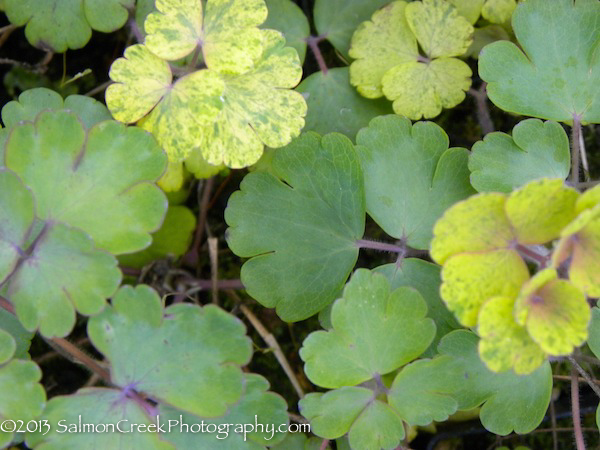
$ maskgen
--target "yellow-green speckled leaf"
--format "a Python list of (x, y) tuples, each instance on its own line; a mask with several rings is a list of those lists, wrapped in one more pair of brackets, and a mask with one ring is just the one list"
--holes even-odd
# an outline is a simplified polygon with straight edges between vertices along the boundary
[(486, 0), (486, 1), (482, 8), (481, 13), (483, 17), (491, 23), (501, 24), (509, 22), (513, 12), (517, 5), (516, 0)]
[(206, 179), (211, 177), (217, 174), (226, 167), (223, 165), (213, 165), (208, 163), (202, 156), (201, 151), (197, 148), (185, 159), (185, 166), (187, 170), (193, 174), (196, 178), (201, 179)]
[(515, 250), (507, 249), (501, 249), (482, 253), (464, 253), (454, 256), (447, 260), (442, 269), (442, 284), (439, 293), (450, 311), (454, 313), (461, 324), (468, 327), (476, 325), (479, 312), (482, 305), (489, 299), (496, 296), (504, 296), (515, 299), (521, 287), (529, 278), (529, 273), (526, 265), (519, 254)]
[(444, 264), (449, 257), (464, 252), (480, 252), (509, 247), (514, 238), (512, 231), (504, 210), (506, 195), (499, 193), (485, 193), (472, 196), (466, 200), (457, 203), (447, 210), (434, 227), (434, 237), (431, 244), (431, 256), (439, 264)]
[(472, 41), (474, 29), (467, 19), (459, 14), (456, 8), (445, 0), (424, 0), (420, 2), (412, 2), (406, 6), (406, 18), (409, 25), (416, 37), (419, 44), (429, 58), (460, 56), (466, 52)]
[(163, 175), (157, 182), (158, 186), (166, 192), (172, 192), (177, 191), (183, 186), (184, 178), (184, 170), (182, 162), (169, 162), (166, 171)]
[(480, 357), (490, 370), (500, 372), (512, 369), (518, 374), (529, 374), (539, 367), (546, 359), (546, 355), (543, 351), (531, 338), (524, 327), (517, 324), (514, 320), (513, 316), (514, 298), (500, 296), (489, 299), (482, 307), (479, 315), (477, 331), (481, 338), (478, 346)]
[(587, 209), (590, 209), (600, 204), (600, 185), (596, 185), (596, 186), (584, 192), (578, 199), (575, 208), (578, 214)]
[(119, 58), (112, 64), (109, 75), (115, 83), (109, 86), (106, 91), (106, 103), (114, 118), (125, 123), (132, 123), (142, 118), (155, 106), (170, 88), (172, 80), (171, 71), (167, 63), (153, 54), (144, 45), (133, 45), (126, 49), (123, 58)]
[(483, 4), (485, 0), (449, 0), (450, 3), (457, 9), (459, 14), (466, 18), (471, 24), (475, 24), (480, 16)]
[(555, 269), (549, 268), (537, 273), (529, 282), (524, 285), (515, 305), (515, 315), (519, 320), (520, 324), (525, 326), (530, 336), (540, 347), (545, 352), (551, 355), (567, 355), (572, 353), (575, 347), (582, 345), (587, 338), (587, 333), (588, 324), (591, 318), (591, 311), (585, 296), (582, 291), (566, 280), (558, 279), (558, 275)]
[(198, 0), (156, 0), (157, 11), (148, 15), (144, 27), (147, 34), (145, 43), (151, 51), (161, 58), (168, 60), (175, 60), (187, 56), (199, 46), (201, 47), (204, 61), (208, 68), (224, 73), (242, 73), (250, 69), (262, 53), (262, 37), (258, 27), (267, 17), (267, 8), (263, 0), (207, 0), (203, 18), (202, 2)]
[(440, 114), (443, 108), (452, 108), (464, 100), (466, 91), (470, 88), (472, 71), (466, 63), (456, 58), (439, 58), (428, 63), (412, 62), (397, 65), (386, 72), (382, 79), (383, 92), (388, 99), (393, 100), (394, 112), (417, 121), (420, 117), (433, 118)]
[(418, 51), (416, 40), (406, 21), (405, 14), (406, 1), (396, 1), (375, 12), (370, 21), (363, 22), (357, 29), (352, 37), (349, 55), (356, 60), (350, 65), (350, 81), (352, 85), (356, 86), (359, 93), (368, 98), (377, 98), (382, 96), (381, 80), (386, 72), (393, 67), (399, 64), (417, 61)]
[(592, 208), (583, 210), (576, 219), (562, 231), (561, 238), (553, 254), (553, 266), (557, 267), (570, 257), (569, 280), (589, 297), (600, 297), (600, 204)]
[(511, 193), (506, 202), (505, 208), (507, 216), (513, 227), (519, 243), (524, 244), (543, 244), (559, 237), (563, 228), (567, 226), (576, 216), (575, 207), (579, 194), (575, 189), (566, 186), (562, 179), (541, 179), (530, 182), (521, 188)]

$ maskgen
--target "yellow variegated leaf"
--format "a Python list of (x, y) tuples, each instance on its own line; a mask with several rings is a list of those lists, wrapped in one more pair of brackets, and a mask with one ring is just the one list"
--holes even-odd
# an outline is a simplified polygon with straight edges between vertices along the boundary
[(576, 287), (568, 281), (559, 279), (556, 270), (549, 268), (539, 272), (527, 283), (523, 287), (515, 305), (515, 314), (520, 325), (524, 325), (532, 339), (547, 353), (551, 355), (567, 355), (573, 352), (574, 348), (584, 343), (587, 338), (587, 332), (588, 324), (591, 318), (591, 312), (584, 294)]
[(478, 345), (480, 355), (482, 360), (492, 371), (501, 372), (512, 368), (518, 374), (527, 374), (532, 372), (540, 366), (546, 358), (546, 354), (531, 338), (524, 327), (516, 323), (513, 318), (514, 298), (498, 296), (490, 299), (483, 306), (479, 314), (478, 327), (478, 333), (481, 338)]
[(126, 49), (123, 58), (119, 58), (112, 64), (109, 75), (115, 83), (109, 86), (106, 91), (106, 103), (114, 118), (122, 122), (131, 123), (140, 119), (150, 111), (170, 89), (172, 78), (172, 73), (167, 63), (153, 54), (144, 45), (133, 45)]
[(513, 12), (517, 5), (516, 0), (486, 0), (486, 1), (482, 8), (481, 13), (485, 19), (492, 23), (500, 24), (509, 22)]
[(459, 14), (466, 18), (471, 24), (475, 24), (480, 16), (482, 7), (484, 3), (484, 0), (448, 0), (457, 9)]
[[(590, 209), (583, 210), (575, 220), (562, 231), (560, 240), (553, 254), (553, 266), (557, 267), (570, 258), (569, 273), (569, 278), (571, 282), (585, 293), (589, 297), (600, 297), (600, 204)], [(583, 199), (582, 205), (589, 204), (587, 200), (591, 200), (591, 196), (597, 194), (593, 193), (588, 197)]]
[(359, 93), (368, 98), (377, 98), (382, 96), (381, 81), (385, 73), (394, 66), (404, 63), (417, 62), (418, 52), (416, 40), (406, 22), (405, 13), (406, 1), (395, 1), (375, 13), (370, 21), (363, 22), (357, 29), (352, 38), (349, 55), (356, 60), (350, 65), (350, 80), (352, 85), (356, 86)]
[(207, 0), (204, 17), (201, 0), (156, 0), (157, 11), (148, 15), (144, 27), (147, 34), (145, 43), (151, 51), (161, 58), (168, 60), (175, 60), (188, 56), (198, 45), (202, 49), (203, 59), (208, 68), (224, 73), (242, 73), (250, 69), (262, 53), (262, 37), (258, 26), (267, 19), (267, 9), (263, 0)]
[(419, 44), (429, 58), (460, 56), (466, 52), (471, 43), (474, 30), (472, 26), (466, 18), (460, 15), (454, 6), (445, 0), (424, 0), (420, 2), (412, 2), (406, 6), (406, 18), (409, 25), (416, 37)]
[(574, 189), (566, 186), (562, 179), (540, 179), (529, 183), (510, 194), (505, 204), (506, 214), (513, 227), (519, 243), (524, 244), (544, 244), (560, 236), (561, 230), (571, 222), (576, 217), (575, 206), (579, 193)]
[(193, 174), (196, 178), (200, 179), (204, 179), (209, 178), (217, 174), (226, 167), (222, 164), (217, 166), (210, 164), (203, 158), (199, 148), (197, 148), (185, 159), (185, 166), (187, 170)]
[(394, 111), (415, 121), (422, 117), (433, 118), (441, 113), (442, 108), (451, 108), (462, 102), (465, 97), (465, 92), (470, 88), (472, 71), (467, 64), (457, 58), (439, 58), (428, 63), (412, 62), (398, 65), (387, 71), (382, 80), (384, 95), (393, 102)]
[(431, 246), (431, 256), (438, 264), (444, 264), (449, 257), (464, 252), (479, 252), (510, 247), (514, 239), (511, 227), (506, 216), (504, 207), (506, 199), (506, 195), (499, 193), (484, 193), (473, 196), (466, 200), (457, 203), (447, 210), (434, 226), (434, 236)]
[(179, 162), (169, 162), (166, 171), (163, 175), (156, 183), (166, 192), (171, 192), (178, 191), (182, 187), (184, 180), (184, 174), (183, 163)]
[(587, 209), (590, 209), (600, 204), (600, 185), (596, 185), (596, 186), (584, 192), (578, 199), (575, 207), (578, 214)]
[(515, 250), (502, 249), (481, 253), (463, 253), (452, 257), (445, 262), (442, 271), (442, 285), (440, 289), (440, 293), (449, 310), (453, 312), (461, 324), (465, 326), (476, 326), (480, 307), (491, 297), (500, 296), (515, 298), (524, 282), (528, 280), (529, 274), (527, 267), (521, 257)]

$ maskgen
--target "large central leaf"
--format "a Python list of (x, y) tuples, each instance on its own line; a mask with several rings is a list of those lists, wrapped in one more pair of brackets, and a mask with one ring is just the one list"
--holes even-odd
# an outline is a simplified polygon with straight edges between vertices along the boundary
[(230, 248), (239, 256), (252, 258), (242, 266), (242, 279), (250, 294), (266, 307), (277, 307), (277, 312), (284, 321), (302, 320), (316, 313), (334, 300), (355, 264), (358, 254), (357, 240), (361, 238), (364, 230), (365, 206), (362, 173), (351, 142), (340, 134), (330, 134), (322, 138), (314, 133), (306, 133), (286, 147), (276, 152), (273, 163), (274, 176), (269, 173), (252, 173), (246, 176), (241, 185), (241, 191), (232, 195), (225, 215), (229, 228), (228, 241)]

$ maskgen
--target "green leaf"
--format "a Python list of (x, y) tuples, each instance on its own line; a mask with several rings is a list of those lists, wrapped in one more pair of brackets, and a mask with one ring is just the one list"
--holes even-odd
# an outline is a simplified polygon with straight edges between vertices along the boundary
[(159, 227), (163, 219), (167, 205), (166, 197), (152, 182), (160, 176), (166, 166), (166, 157), (151, 136), (136, 127), (126, 127), (113, 121), (105, 121), (86, 130), (76, 116), (68, 112), (41, 112), (33, 123), (25, 123), (15, 126), (6, 145), (5, 163), (7, 167), (17, 173), (34, 195), (36, 202), (36, 215), (40, 220), (60, 221), (79, 228), (90, 234), (98, 247), (116, 254), (139, 250), (151, 244), (150, 233)]
[(296, 51), (285, 46), (285, 39), (275, 30), (261, 30), (261, 53), (252, 69), (240, 74), (223, 74), (211, 69), (200, 70), (184, 76), (171, 85), (172, 76), (167, 63), (154, 55), (144, 45), (133, 45), (126, 50), (125, 57), (117, 59), (111, 67), (110, 76), (116, 83), (108, 87), (106, 94), (107, 105), (116, 119), (128, 123), (144, 118), (139, 125), (152, 133), (169, 155), (170, 162), (178, 162), (198, 151), (208, 163), (215, 165), (225, 164), (237, 168), (244, 167), (257, 161), (263, 153), (264, 145), (275, 148), (285, 145), (298, 135), (305, 122), (306, 104), (301, 94), (288, 90), (300, 81), (302, 71)]
[(498, 132), (487, 134), (482, 141), (476, 142), (469, 157), (469, 168), (471, 172), (471, 184), (479, 191), (495, 191), (508, 193), (532, 180), (545, 177), (566, 179), (570, 169), (570, 159), (569, 140), (563, 128), (555, 122), (545, 122), (535, 119), (527, 119), (516, 125), (513, 129), (512, 137), (504, 133)]
[[(112, 449), (140, 448), (161, 450), (174, 449), (174, 447), (160, 439), (165, 434), (158, 434), (158, 423), (164, 430), (169, 428), (159, 415), (151, 415), (134, 400), (125, 395), (120, 390), (103, 388), (85, 388), (72, 395), (54, 397), (49, 401), (42, 417), (51, 425), (50, 431), (45, 435), (39, 432), (26, 434), (26, 442), (28, 447), (71, 450), (89, 447)], [(117, 426), (124, 431), (119, 433)]]
[(16, 350), (16, 342), (12, 335), (6, 331), (0, 328), (0, 364), (4, 364), (12, 358)]
[(121, 274), (117, 267), (117, 261), (112, 255), (96, 249), (90, 237), (80, 230), (58, 223), (46, 222), (18, 264), (14, 272), (7, 282), (4, 295), (15, 307), (16, 315), (27, 330), (32, 331), (39, 327), (41, 333), (46, 337), (66, 336), (72, 329), (75, 324), (75, 310), (85, 315), (97, 314), (105, 307), (105, 300), (116, 290), (121, 280)]
[(128, 18), (128, 9), (134, 7), (134, 0), (46, 0), (41, 3), (35, 0), (4, 0), (5, 11), (11, 23), (18, 26), (26, 25), (25, 34), (29, 42), (34, 46), (44, 50), (49, 50), (59, 53), (64, 52), (68, 49), (80, 49), (90, 40), (92, 29), (104, 32), (112, 32), (123, 26)]
[(591, 310), (591, 320), (589, 324), (588, 331), (589, 336), (588, 337), (587, 343), (590, 348), (596, 357), (600, 359), (600, 308), (594, 306)]
[(467, 51), (464, 56), (478, 59), (481, 51), (487, 45), (497, 41), (504, 40), (509, 41), (510, 37), (506, 29), (499, 25), (493, 24), (475, 28), (473, 36), (473, 42)]
[(401, 420), (397, 413), (386, 404), (376, 399), (374, 393), (369, 389), (361, 387), (345, 387), (325, 393), (310, 393), (301, 399), (299, 405), (301, 413), (311, 421), (311, 431), (320, 436), (327, 439), (335, 439), (349, 432), (349, 442), (351, 448), (361, 449), (382, 448), (390, 449), (395, 448), (404, 437), (404, 428)]
[[(26, 425), (29, 420), (36, 419), (42, 412), (45, 406), (46, 396), (44, 389), (39, 382), (42, 377), (41, 369), (33, 362), (14, 359), (0, 367), (0, 391), (2, 395), (0, 399), (0, 421), (9, 420), (23, 420)], [(7, 446), (12, 440), (14, 436), (13, 432), (4, 431), (4, 426), (0, 432), (0, 447)]]
[(477, 337), (472, 333), (465, 330), (457, 330), (444, 337), (438, 349), (442, 355), (449, 355), (462, 371), (459, 377), (461, 388), (453, 393), (459, 404), (459, 410), (469, 410), (483, 403), (480, 413), (480, 419), (484, 427), (490, 432), (501, 435), (506, 435), (512, 432), (523, 434), (529, 433), (541, 423), (549, 404), (552, 391), (552, 371), (548, 361), (530, 375), (516, 375), (512, 372), (494, 373), (487, 369), (481, 361), (477, 353)]
[(449, 0), (449, 3), (453, 5), (457, 9), (458, 13), (468, 20), (472, 24), (476, 23), (481, 13), (481, 10), (485, 0)]
[(301, 84), (297, 87), (297, 91), (303, 93), (308, 106), (305, 131), (314, 131), (320, 134), (325, 134), (331, 132), (339, 132), (354, 140), (358, 131), (369, 124), (370, 120), (380, 115), (393, 113), (389, 103), (383, 99), (371, 100), (359, 95), (355, 89), (350, 85), (348, 67), (328, 69), (327, 73), (317, 72), (304, 79)]
[(473, 27), (451, 4), (443, 0), (423, 0), (419, 2), (411, 2), (406, 7), (406, 19), (409, 26), (415, 35), (421, 47), (427, 56), (431, 58), (460, 56), (465, 53), (472, 41)]
[(600, 91), (596, 88), (600, 83), (600, 59), (595, 57), (600, 37), (600, 28), (597, 24), (600, 19), (600, 4), (595, 0), (558, 0), (554, 1), (538, 0), (529, 0), (519, 5), (513, 15), (512, 24), (522, 51), (513, 43), (502, 41), (487, 46), (480, 55), (479, 70), (481, 77), (488, 83), (487, 90), (490, 100), (499, 107), (510, 112), (570, 123), (576, 115), (585, 123), (600, 123)]
[(399, 239), (405, 239), (408, 245), (422, 249), (427, 248), (432, 237), (432, 230), (435, 222), (449, 206), (467, 197), (474, 192), (470, 185), (467, 165), (468, 151), (457, 148), (448, 149), (448, 137), (437, 124), (420, 122), (412, 125), (409, 120), (394, 116), (374, 118), (368, 127), (359, 132), (357, 138), (357, 150), (365, 176), (365, 183), (367, 212), (389, 235)]
[(186, 252), (191, 242), (193, 232), (196, 227), (196, 219), (193, 213), (189, 209), (184, 206), (170, 206), (165, 217), (162, 227), (152, 235), (152, 244), (146, 249), (140, 252), (128, 255), (120, 255), (119, 260), (120, 264), (129, 267), (140, 268), (153, 261), (168, 258), (178, 258)]
[(29, 359), (30, 357), (28, 351), (31, 344), (31, 340), (35, 333), (26, 330), (15, 316), (3, 308), (0, 308), (0, 331), (4, 330), (10, 334), (14, 340), (16, 344), (12, 357), (16, 359)]
[[(269, 384), (261, 375), (244, 374), (245, 382), (245, 393), (237, 404), (233, 405), (229, 411), (222, 417), (211, 419), (199, 418), (188, 413), (184, 413), (169, 406), (161, 405), (159, 411), (161, 419), (167, 422), (171, 420), (175, 421), (171, 432), (165, 435), (165, 439), (170, 442), (177, 448), (183, 449), (212, 450), (218, 444), (218, 448), (235, 449), (259, 449), (277, 444), (285, 437), (284, 433), (279, 432), (278, 427), (287, 425), (289, 421), (287, 414), (287, 406), (285, 400), (277, 394), (267, 391)], [(185, 431), (192, 429), (202, 429), (203, 424), (208, 433), (194, 433)], [(259, 425), (263, 425), (261, 432)]]
[(249, 173), (240, 185), (241, 190), (231, 196), (224, 216), (228, 226), (228, 245), (237, 256), (252, 258), (242, 266), (241, 277), (250, 295), (266, 307), (277, 307), (277, 314), (285, 321), (298, 321), (315, 314), (334, 300), (356, 262), (358, 254), (357, 240), (363, 236), (365, 217), (364, 193), (361, 169), (352, 144), (345, 136), (331, 133), (322, 138), (310, 131), (275, 153), (272, 168), (275, 174), (260, 172)]
[(388, 3), (390, 0), (316, 0), (313, 11), (315, 26), (319, 35), (326, 36), (326, 38), (342, 55), (347, 60), (353, 31), (364, 21), (368, 20), (375, 11)]
[(360, 94), (368, 98), (377, 98), (383, 96), (382, 85), (382, 80), (386, 72), (392, 68), (402, 64), (415, 62), (419, 55), (416, 39), (407, 24), (405, 15), (406, 1), (395, 1), (374, 13), (371, 19), (360, 24), (352, 36), (352, 45), (349, 51), (350, 56), (356, 60), (350, 65), (350, 81), (357, 89)]
[(112, 300), (112, 306), (88, 321), (88, 335), (95, 346), (111, 363), (111, 381), (124, 389), (135, 389), (143, 392), (160, 402), (165, 402), (179, 409), (204, 417), (216, 417), (224, 414), (229, 406), (237, 402), (243, 394), (243, 375), (240, 366), (247, 364), (251, 356), (251, 342), (244, 334), (246, 329), (239, 320), (213, 305), (202, 308), (195, 305), (181, 303), (169, 306), (163, 312), (158, 294), (147, 286), (141, 285), (136, 288), (124, 285)]
[(525, 327), (516, 323), (514, 318), (515, 302), (514, 297), (504, 296), (497, 296), (489, 299), (480, 309), (478, 323), (478, 333), (482, 338), (479, 344), (479, 352), (483, 361), (493, 372), (501, 372), (513, 369), (516, 374), (528, 374), (537, 369), (546, 360), (546, 354), (530, 336)]
[(421, 295), (414, 289), (403, 286), (391, 292), (389, 281), (383, 275), (372, 273), (365, 269), (358, 269), (344, 289), (343, 297), (334, 303), (331, 315), (333, 330), (313, 332), (306, 338), (300, 351), (300, 356), (305, 363), (304, 371), (312, 382), (322, 387), (337, 388), (344, 386), (352, 386), (391, 372), (422, 354), (430, 344), (435, 334), (435, 325), (433, 320), (425, 318), (427, 307)]
[(390, 282), (392, 291), (402, 286), (408, 286), (417, 289), (427, 303), (427, 316), (434, 320), (436, 327), (436, 335), (425, 354), (425, 356), (431, 356), (435, 353), (439, 340), (445, 335), (451, 331), (460, 327), (454, 316), (446, 307), (440, 297), (439, 290), (441, 282), (440, 275), (440, 267), (436, 265), (420, 259), (412, 258), (403, 259), (400, 265), (394, 264), (387, 264), (373, 269), (374, 272), (383, 274)]
[(264, 0), (207, 0), (204, 12), (202, 2), (195, 0), (156, 0), (155, 4), (158, 11), (150, 13), (146, 18), (144, 26), (146, 33), (145, 44), (152, 53), (165, 60), (175, 60), (185, 57), (200, 47), (204, 61), (209, 69), (224, 73), (243, 73), (252, 68), (262, 54), (262, 36), (258, 26), (264, 22), (267, 17), (267, 9)]
[(587, 339), (588, 324), (591, 318), (591, 313), (585, 295), (576, 287), (567, 280), (558, 279), (558, 275), (555, 269), (550, 268), (540, 271), (527, 283), (523, 287), (515, 305), (515, 316), (520, 325), (525, 325), (532, 339), (547, 353), (551, 355), (568, 355), (572, 353), (575, 347), (582, 345)]
[(264, 0), (268, 9), (268, 17), (261, 27), (275, 29), (283, 33), (286, 39), (287, 45), (295, 48), (298, 53), (301, 63), (303, 63), (305, 58), (307, 44), (305, 39), (310, 36), (310, 26), (308, 20), (299, 6), (291, 0)]

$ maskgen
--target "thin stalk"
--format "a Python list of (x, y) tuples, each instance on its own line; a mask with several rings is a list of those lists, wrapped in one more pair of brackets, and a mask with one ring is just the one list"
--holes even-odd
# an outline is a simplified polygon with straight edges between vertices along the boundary
[(582, 428), (581, 421), (580, 413), (579, 394), (579, 387), (577, 373), (576, 369), (572, 367), (571, 372), (571, 398), (572, 410), (574, 429), (574, 433), (576, 445), (577, 450), (586, 450)]
[(476, 105), (476, 113), (479, 124), (482, 130), (482, 134), (485, 135), (494, 131), (495, 129), (489, 110), (487, 102), (487, 96), (486, 87), (487, 83), (483, 83), (478, 90), (472, 88), (467, 92), (474, 98)]
[(328, 72), (328, 68), (318, 45), (324, 38), (323, 36), (309, 36), (306, 40), (307, 44), (311, 50), (316, 60), (320, 70), (325, 76)]
[(406, 253), (406, 246), (402, 246), (381, 242), (373, 241), (364, 239), (360, 239), (356, 241), (357, 248), (365, 248), (402, 254)]
[(572, 164), (570, 181), (575, 185), (579, 184), (580, 178), (580, 172), (579, 168), (580, 164), (580, 156), (582, 151), (581, 146), (581, 137), (582, 131), (581, 124), (581, 120), (580, 115), (574, 114), (573, 119), (572, 133), (571, 146), (571, 156)]
[(573, 356), (568, 356), (568, 360), (577, 371), (585, 380), (590, 387), (596, 394), (600, 398), (600, 388), (595, 379), (594, 381), (591, 377), (581, 366), (575, 359)]

